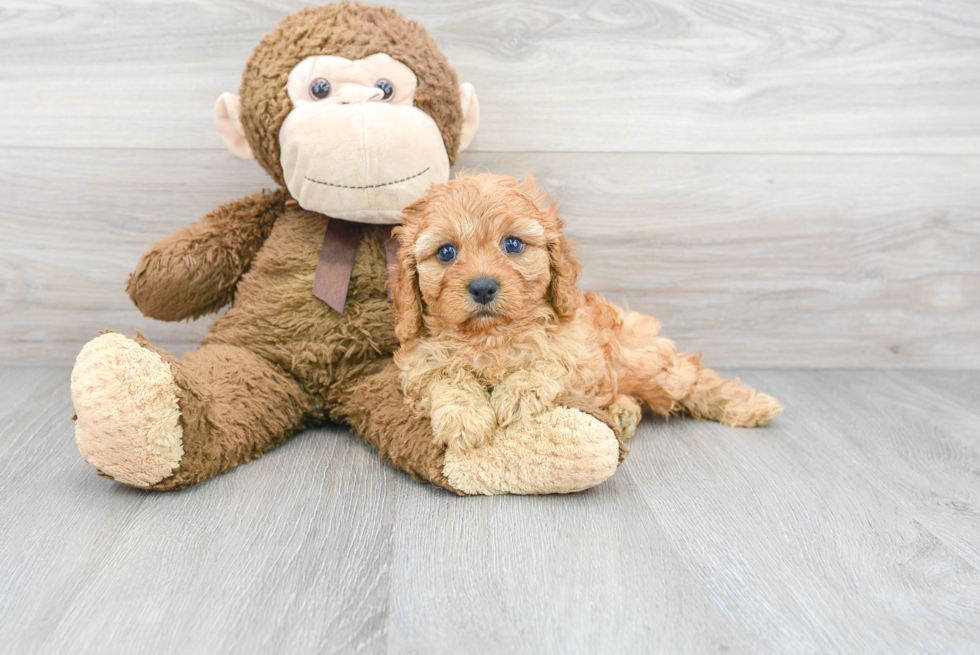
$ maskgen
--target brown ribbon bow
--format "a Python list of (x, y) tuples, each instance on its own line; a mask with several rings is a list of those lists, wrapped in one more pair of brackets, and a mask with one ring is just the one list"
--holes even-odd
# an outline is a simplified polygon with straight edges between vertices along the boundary
[[(330, 218), (321, 247), (313, 285), (313, 294), (339, 313), (343, 313), (348, 293), (356, 253), (364, 232), (366, 224)], [(397, 264), (397, 242), (391, 235), (392, 225), (379, 225), (384, 245), (389, 282), (387, 298), (391, 299), (391, 288), (392, 266)]]

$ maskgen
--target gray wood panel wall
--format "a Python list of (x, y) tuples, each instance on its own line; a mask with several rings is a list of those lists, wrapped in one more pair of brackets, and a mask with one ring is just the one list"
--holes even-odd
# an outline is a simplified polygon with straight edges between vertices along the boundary
[[(528, 169), (562, 201), (570, 235), (580, 242), (585, 285), (662, 319), (666, 334), (720, 367), (980, 367), (980, 2), (932, 0), (727, 1), (390, 1), (428, 27), (464, 80), (475, 84), (483, 107), (481, 131), (460, 165), (516, 174)], [(147, 245), (223, 202), (272, 184), (255, 163), (237, 161), (223, 149), (210, 113), (220, 92), (237, 89), (242, 67), (258, 39), (301, 2), (206, 0), (4, 0), (0, 19), (0, 361), (68, 362), (99, 329), (142, 330), (151, 340), (179, 351), (193, 347), (209, 321), (169, 325), (142, 318), (123, 293), (125, 278)]]

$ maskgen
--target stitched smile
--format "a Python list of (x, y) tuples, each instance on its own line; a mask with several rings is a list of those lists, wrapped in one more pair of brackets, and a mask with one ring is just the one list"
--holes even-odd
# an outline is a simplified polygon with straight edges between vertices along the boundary
[(370, 189), (388, 186), (400, 183), (420, 176), (427, 172), (431, 168), (428, 167), (423, 170), (413, 175), (397, 180), (379, 184), (361, 186), (345, 185), (317, 180), (304, 176), (306, 180), (317, 184), (339, 188), (352, 189)]

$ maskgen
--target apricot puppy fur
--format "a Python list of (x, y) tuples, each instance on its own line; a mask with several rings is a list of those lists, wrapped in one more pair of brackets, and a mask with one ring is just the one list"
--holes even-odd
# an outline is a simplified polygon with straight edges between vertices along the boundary
[(658, 337), (660, 323), (647, 315), (624, 311), (595, 292), (582, 293), (575, 284), (581, 267), (570, 253), (570, 242), (564, 237), (557, 203), (547, 204), (547, 194), (537, 188), (530, 174), (522, 183), (511, 177), (484, 174), (462, 176), (430, 189), (427, 195), (403, 210), (404, 225), (394, 231), (400, 240), (398, 275), (393, 288), (397, 335), (402, 345), (394, 356), (401, 373), (406, 400), (417, 415), (429, 417), (436, 441), (452, 451), (476, 448), (489, 441), (495, 430), (563, 404), (574, 405), (584, 402), (607, 409), (619, 425), (624, 439), (633, 436), (641, 416), (641, 402), (660, 414), (682, 412), (740, 427), (762, 426), (780, 413), (782, 407), (773, 399), (701, 365), (699, 355), (679, 353), (672, 341)]

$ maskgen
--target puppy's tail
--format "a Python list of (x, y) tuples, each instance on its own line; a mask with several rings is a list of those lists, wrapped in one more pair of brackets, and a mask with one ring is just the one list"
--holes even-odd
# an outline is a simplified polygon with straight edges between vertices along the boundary
[(764, 425), (781, 413), (782, 407), (773, 397), (758, 392), (736, 380), (723, 379), (714, 371), (702, 365), (700, 354), (680, 353), (672, 341), (658, 337), (660, 323), (652, 318), (637, 312), (625, 312), (617, 332), (618, 348), (614, 355), (619, 376), (619, 392), (642, 399), (654, 412), (666, 415), (684, 410), (696, 418), (712, 419), (734, 427), (752, 427)]

